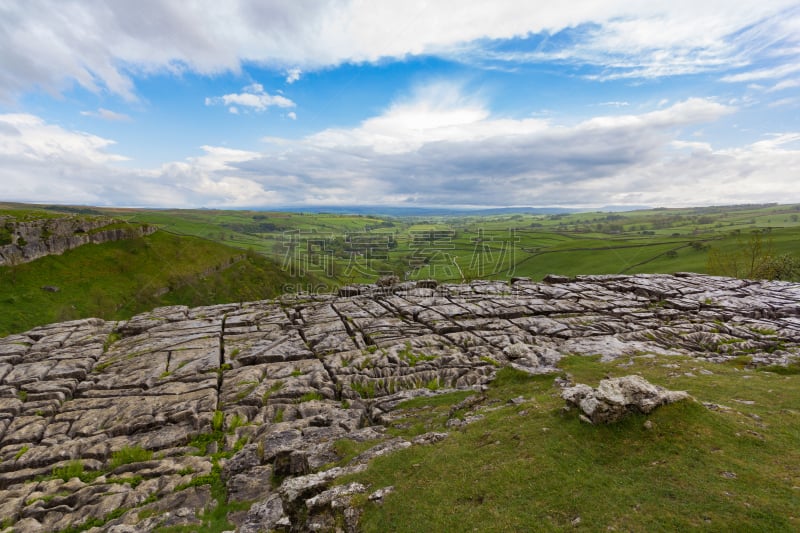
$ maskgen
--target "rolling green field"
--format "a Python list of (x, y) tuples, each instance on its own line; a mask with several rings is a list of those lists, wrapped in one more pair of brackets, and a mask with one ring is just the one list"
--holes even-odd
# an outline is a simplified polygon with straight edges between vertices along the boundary
[[(743, 250), (755, 233), (763, 243), (765, 253), (800, 258), (800, 205), (769, 205), (647, 210), (615, 213), (597, 212), (547, 215), (519, 214), (400, 217), (257, 211), (194, 210), (161, 210), (0, 204), (0, 216), (23, 220), (68, 215), (91, 216), (106, 215), (123, 222), (156, 224), (161, 230), (148, 238), (81, 247), (64, 254), (13, 267), (0, 267), (0, 336), (50, 322), (92, 316), (120, 319), (155, 306), (174, 304), (197, 305), (262, 298), (300, 290), (329, 292), (344, 284), (374, 282), (380, 275), (393, 274), (404, 280), (428, 279), (451, 282), (526, 276), (538, 281), (547, 275), (666, 273), (680, 271), (707, 272), (710, 250), (729, 256)], [(42, 286), (59, 286), (60, 292), (43, 292)]]
[(346, 215), (228, 211), (112, 211), (113, 216), (127, 216), (131, 221), (154, 223), (175, 232), (217, 240), (236, 247), (253, 250), (279, 262), (286, 271), (294, 274), (310, 272), (333, 284), (374, 281), (380, 274), (393, 273), (404, 279), (430, 278), (458, 282), (481, 278), (506, 279), (517, 275), (540, 279), (550, 273), (566, 274), (645, 273), (685, 271), (706, 272), (710, 246), (732, 252), (754, 231), (761, 231), (775, 253), (800, 254), (800, 204), (717, 208), (663, 209), (617, 213), (580, 213), (565, 215), (517, 215), (399, 218)]

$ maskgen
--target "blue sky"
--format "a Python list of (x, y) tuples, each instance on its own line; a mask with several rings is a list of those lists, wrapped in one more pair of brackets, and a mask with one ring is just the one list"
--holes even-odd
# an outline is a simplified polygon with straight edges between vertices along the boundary
[(800, 1), (570, 1), (561, 3), (513, 0), (368, 2), (341, 0), (186, 2), (159, 0), (102, 2), (0, 0), (0, 200), (154, 207), (271, 207), (292, 205), (519, 206), (599, 207), (609, 205), (680, 206), (761, 202), (800, 202)]

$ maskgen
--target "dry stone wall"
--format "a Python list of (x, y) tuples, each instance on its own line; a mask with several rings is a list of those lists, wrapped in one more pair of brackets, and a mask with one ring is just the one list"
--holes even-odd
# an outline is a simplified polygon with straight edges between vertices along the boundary
[[(446, 434), (426, 434), (412, 441), (386, 437), (381, 424), (402, 399), (449, 389), (479, 389), (492, 379), (498, 367), (508, 365), (532, 373), (553, 371), (562, 356), (576, 354), (627, 357), (648, 353), (679, 354), (719, 361), (746, 354), (757, 364), (785, 364), (798, 358), (800, 338), (800, 284), (750, 281), (686, 274), (666, 275), (550, 277), (540, 284), (517, 278), (512, 283), (481, 281), (466, 285), (404, 284), (347, 287), (338, 295), (291, 295), (275, 300), (196, 308), (164, 307), (120, 323), (91, 319), (50, 325), (0, 339), (0, 517), (16, 532), (53, 531), (94, 523), (100, 531), (151, 531), (162, 525), (201, 526), (203, 514), (227, 494), (228, 503), (245, 502), (229, 517), (241, 532), (280, 530), (327, 530), (333, 528), (332, 509), (344, 510), (346, 526), (354, 530), (357, 518), (345, 503), (351, 494), (376, 490), (356, 484), (330, 487), (338, 476), (364, 468), (370, 457), (446, 438)], [(376, 440), (380, 443), (345, 466), (322, 471), (321, 467), (338, 459), (333, 442), (345, 438), (357, 441)]]

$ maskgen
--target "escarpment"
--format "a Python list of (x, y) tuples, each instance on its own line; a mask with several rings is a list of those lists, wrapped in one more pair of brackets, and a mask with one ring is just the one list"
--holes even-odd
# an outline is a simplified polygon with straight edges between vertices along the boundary
[(157, 229), (155, 225), (122, 223), (107, 217), (67, 216), (52, 218), (42, 218), (30, 220), (17, 220), (11, 217), (0, 217), (0, 266), (24, 263), (49, 255), (57, 255), (86, 244), (97, 244), (145, 236), (154, 233)]
[[(482, 281), (459, 285), (401, 283), (344, 288), (340, 295), (288, 295), (276, 300), (195, 308), (163, 307), (119, 323), (92, 319), (50, 325), (0, 339), (0, 517), (18, 533), (95, 526), (101, 531), (152, 531), (158, 527), (181, 525), (200, 528), (211, 512), (225, 513), (240, 531), (334, 529), (334, 513), (343, 515), (345, 529), (357, 529), (357, 513), (347, 507), (348, 497), (364, 492), (379, 500), (387, 492), (358, 484), (332, 485), (339, 476), (363, 469), (372, 457), (406, 447), (428, 445), (447, 436), (436, 432), (410, 440), (389, 437), (382, 426), (400, 400), (450, 389), (482, 389), (503, 365), (532, 373), (552, 372), (564, 355), (600, 355), (604, 358), (635, 357), (644, 354), (676, 354), (719, 362), (747, 355), (753, 365), (784, 365), (800, 358), (800, 284), (721, 278), (688, 274), (664, 275), (551, 277), (541, 284), (518, 278), (511, 283)], [(377, 442), (373, 447), (345, 464), (325, 469), (340, 458), (334, 444), (340, 439)]]

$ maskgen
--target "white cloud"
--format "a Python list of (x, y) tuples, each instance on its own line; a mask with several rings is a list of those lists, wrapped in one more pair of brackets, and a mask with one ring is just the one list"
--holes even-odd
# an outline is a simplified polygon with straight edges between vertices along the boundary
[[(707, 99), (692, 98), (652, 112), (632, 115), (594, 117), (570, 127), (539, 120), (495, 120), (480, 103), (460, 96), (456, 89), (439, 86), (418, 91), (417, 98), (392, 105), (382, 115), (367, 120), (352, 130), (326, 130), (298, 142), (282, 140), (258, 159), (234, 165), (241, 172), (277, 185), (285, 178), (287, 186), (278, 190), (297, 203), (403, 203), (481, 205), (571, 205), (598, 206), (609, 204), (696, 205), (703, 203), (800, 200), (800, 190), (792, 197), (794, 178), (790, 169), (800, 162), (800, 151), (787, 149), (788, 136), (769, 141), (769, 153), (763, 142), (733, 150), (717, 150), (709, 143), (681, 141), (675, 137), (684, 126), (718, 120), (735, 109)], [(422, 129), (415, 127), (415, 117), (422, 108), (433, 117)], [(753, 187), (749, 180), (758, 180), (758, 187)]]
[(235, 205), (272, 203), (278, 198), (255, 181), (232, 175), (229, 164), (258, 158), (257, 153), (218, 147), (203, 147), (203, 156), (165, 165), (156, 169), (132, 169), (117, 165), (127, 157), (108, 152), (115, 142), (91, 134), (68, 130), (28, 114), (0, 114), (0, 197), (8, 201), (70, 203), (94, 205), (169, 206)]
[(129, 121), (132, 119), (129, 115), (108, 110), (104, 108), (100, 108), (96, 111), (81, 111), (80, 114), (85, 116), (89, 116), (106, 120), (115, 121)]
[[(37, 86), (55, 93), (76, 84), (94, 92), (107, 91), (135, 100), (134, 78), (156, 72), (194, 72), (210, 76), (225, 71), (239, 72), (245, 61), (286, 71), (288, 84), (303, 71), (352, 62), (369, 62), (426, 53), (473, 60), (520, 61), (558, 60), (598, 66), (600, 78), (660, 76), (749, 66), (754, 58), (767, 54), (776, 61), (795, 62), (790, 52), (800, 46), (800, 11), (795, 0), (719, 0), (695, 1), (577, 0), (566, 3), (519, 0), (439, 0), (432, 2), (333, 0), (299, 0), (291, 2), (248, 0), (200, 0), (189, 3), (172, 0), (142, 0), (138, 2), (103, 2), (32, 0), (0, 3), (0, 98), (8, 99)], [(539, 35), (545, 38), (566, 30), (571, 39), (548, 39), (541, 51), (496, 53), (482, 48), (493, 41)]]
[(783, 132), (732, 148), (717, 148), (713, 143), (684, 140), (702, 124), (715, 123), (736, 109), (709, 99), (691, 98), (641, 113), (592, 117), (576, 124), (559, 124), (553, 120), (496, 118), (480, 99), (464, 95), (458, 86), (439, 83), (418, 88), (414, 94), (350, 129), (328, 129), (298, 140), (272, 138), (261, 152), (203, 145), (201, 155), (150, 169), (133, 169), (116, 164), (125, 158), (110, 152), (113, 141), (46, 123), (33, 115), (0, 115), (0, 197), (10, 200), (185, 207), (314, 204), (539, 205), (600, 206), (610, 204), (691, 205), (779, 201), (800, 202), (794, 169), (800, 168), (800, 132)]
[(776, 84), (772, 87), (767, 90), (767, 92), (774, 92), (793, 88), (800, 87), (800, 79), (790, 79), (788, 80), (784, 80)]
[(299, 80), (302, 72), (300, 68), (292, 68), (287, 71), (286, 81), (287, 84), (291, 84)]
[(793, 106), (797, 107), (800, 102), (799, 98), (788, 97), (784, 98), (768, 103), (768, 107), (772, 108), (788, 106)]
[(287, 113), (287, 117), (292, 120), (296, 120), (297, 118), (297, 116), (295, 112), (291, 111)]
[(205, 100), (205, 106), (220, 105), (225, 105), (229, 106), (229, 112), (235, 114), (239, 114), (239, 107), (249, 108), (257, 112), (262, 112), (266, 110), (270, 107), (279, 107), (283, 108), (294, 107), (295, 103), (283, 96), (279, 95), (271, 95), (266, 92), (261, 84), (255, 83), (248, 86), (244, 87), (241, 93), (234, 93), (216, 97), (207, 97)]
[[(104, 197), (104, 193), (114, 186), (116, 172), (113, 165), (127, 158), (107, 151), (114, 145), (114, 141), (86, 133), (67, 130), (59, 126), (46, 123), (41, 118), (28, 114), (0, 114), (0, 196), (9, 200), (106, 204), (113, 199)], [(118, 194), (114, 199), (122, 200), (125, 196)]]
[(109, 153), (105, 150), (113, 145), (114, 141), (86, 133), (66, 130), (59, 126), (47, 124), (39, 117), (28, 114), (0, 114), (0, 123), (6, 128), (16, 130), (17, 134), (0, 136), (0, 157), (17, 157), (46, 164), (52, 160), (86, 161), (94, 163), (107, 163), (127, 160), (124, 156)]
[(778, 79), (800, 71), (800, 64), (792, 63), (770, 68), (760, 69), (750, 71), (721, 77), (722, 81), (729, 82), (748, 82), (757, 80), (774, 79)]

